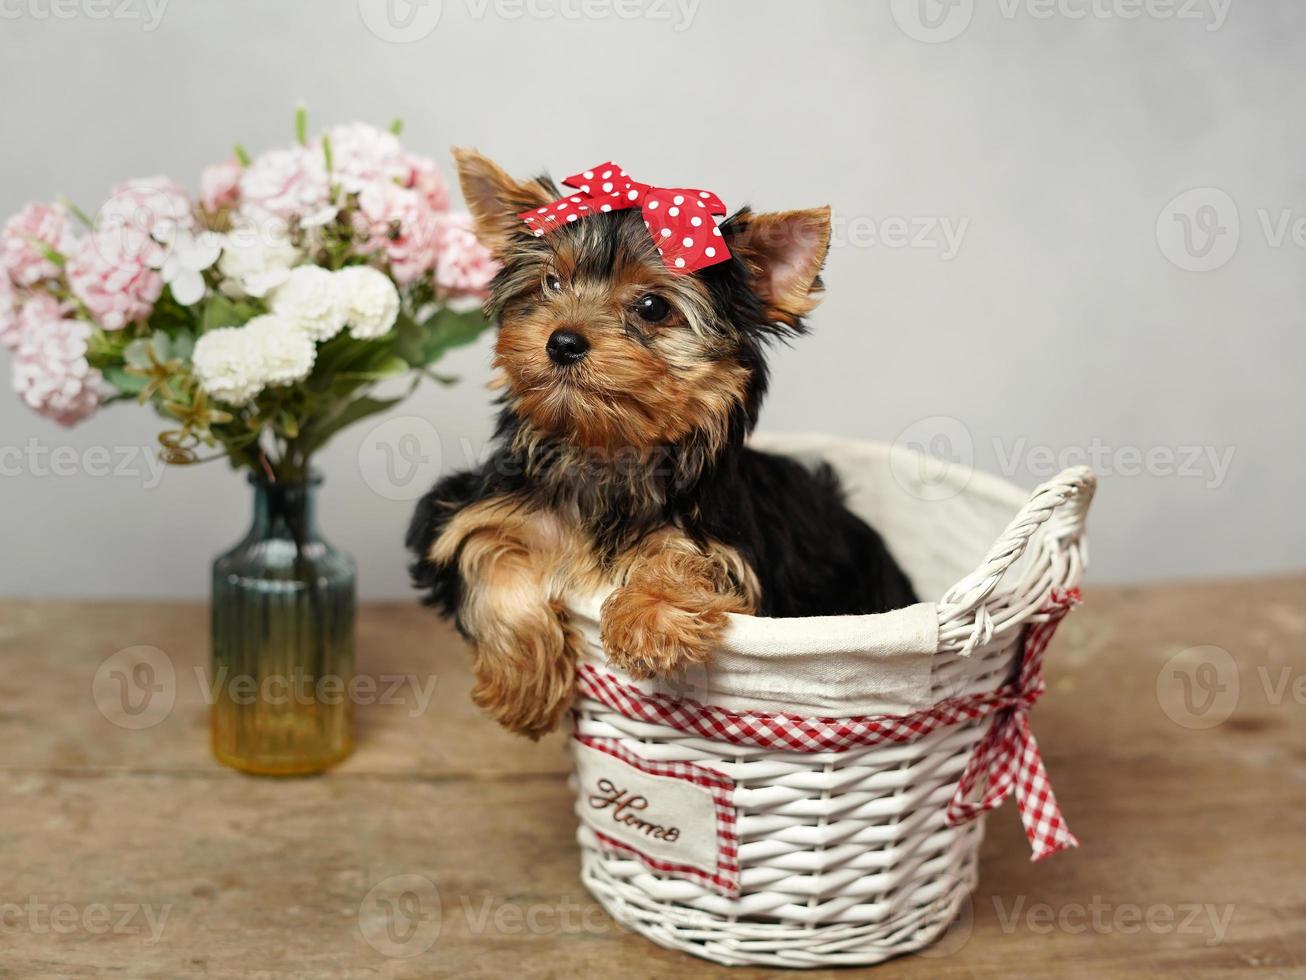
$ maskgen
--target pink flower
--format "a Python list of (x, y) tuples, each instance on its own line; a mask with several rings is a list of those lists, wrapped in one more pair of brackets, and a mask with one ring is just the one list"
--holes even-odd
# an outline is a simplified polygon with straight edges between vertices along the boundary
[(206, 167), (202, 172), (200, 180), (200, 203), (204, 210), (211, 213), (234, 207), (238, 204), (240, 196), (240, 184), (244, 169), (238, 160), (231, 159)]
[(241, 176), (239, 188), (244, 210), (255, 219), (269, 216), (285, 220), (298, 219), (303, 223), (313, 223), (329, 206), (330, 194), (324, 159), (319, 149), (296, 146), (267, 152), (254, 160)]
[(20, 315), (22, 323), (21, 336), (12, 361), (12, 379), (15, 390), (29, 407), (63, 425), (71, 425), (93, 413), (99, 402), (100, 372), (90, 366), (86, 358), (87, 341), (92, 329), (88, 323), (65, 316), (61, 305), (47, 294), (36, 294), (25, 303)]
[(163, 278), (151, 263), (158, 264), (157, 254), (135, 248), (137, 242), (125, 235), (96, 233), (82, 240), (66, 267), (71, 290), (105, 331), (121, 329), (129, 323), (149, 316), (162, 291)]
[(352, 123), (331, 128), (327, 133), (331, 148), (332, 162), (332, 176), (347, 193), (359, 193), (367, 185), (374, 182), (394, 182), (407, 177), (408, 169), (399, 141), (394, 134), (364, 123)]
[(129, 180), (114, 186), (109, 199), (101, 208), (96, 219), (95, 228), (98, 233), (117, 234), (130, 240), (140, 243), (158, 229), (166, 233), (176, 228), (191, 229), (196, 225), (192, 204), (185, 190), (170, 178), (159, 176)]
[(405, 154), (407, 174), (404, 184), (417, 192), (425, 199), (432, 210), (439, 211), (447, 211), (449, 203), (448, 188), (443, 175), (435, 161), (427, 157), (414, 154)]
[(472, 230), (471, 216), (466, 213), (449, 213), (441, 217), (441, 228), (435, 277), (437, 286), (445, 296), (473, 297), (484, 299), (488, 293), (489, 284), (500, 268), (489, 252), (479, 241)]
[(354, 216), (355, 226), (367, 239), (366, 249), (381, 251), (389, 262), (392, 276), (401, 285), (413, 282), (429, 272), (436, 263), (439, 233), (437, 216), (418, 193), (392, 183), (374, 182), (364, 187), (358, 198), (358, 210)]
[(8, 276), (0, 274), (0, 345), (11, 351), (16, 349), (19, 341), (21, 322), (13, 291), (13, 287)]
[(77, 244), (71, 222), (65, 210), (61, 206), (30, 203), (7, 221), (0, 232), (0, 262), (14, 283), (28, 288), (43, 280), (57, 277), (60, 271), (58, 265), (46, 257), (40, 245), (66, 257)]

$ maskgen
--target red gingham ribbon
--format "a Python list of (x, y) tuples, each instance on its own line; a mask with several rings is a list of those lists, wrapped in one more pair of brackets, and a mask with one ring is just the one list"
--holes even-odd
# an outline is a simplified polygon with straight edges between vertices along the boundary
[[(1014, 686), (1009, 686), (988, 733), (972, 754), (947, 811), (947, 823), (954, 827), (1002, 804), (1014, 791), (1024, 830), (1032, 848), (1032, 860), (1038, 860), (1079, 843), (1062, 817), (1030, 726), (1029, 711), (1045, 690), (1041, 669), (1045, 648), (1065, 613), (1080, 600), (1077, 588), (1064, 593), (1054, 592), (1044, 611), (1046, 618), (1029, 626), (1019, 678)], [(981, 785), (984, 790), (978, 799), (972, 798)]]
[(723, 216), (728, 212), (724, 204), (713, 192), (691, 188), (661, 188), (634, 180), (615, 163), (606, 162), (562, 180), (565, 186), (577, 189), (579, 193), (561, 198), (547, 205), (522, 212), (517, 215), (530, 226), (537, 237), (595, 213), (640, 207), (645, 224), (664, 264), (673, 273), (686, 274), (729, 259), (731, 255), (712, 216)]
[[(667, 726), (681, 732), (731, 744), (803, 752), (837, 751), (887, 742), (908, 743), (945, 727), (1001, 713), (974, 751), (946, 815), (951, 826), (998, 806), (1013, 790), (1036, 860), (1078, 843), (1061, 817), (1028, 722), (1028, 709), (1043, 691), (1041, 668), (1043, 653), (1060, 620), (1080, 599), (1079, 589), (1055, 590), (1041, 611), (1041, 620), (1028, 627), (1019, 680), (995, 691), (951, 697), (913, 714), (838, 718), (755, 711), (741, 712), (657, 693), (648, 693), (586, 663), (578, 667), (578, 686), (580, 693), (631, 719)], [(988, 788), (980, 802), (967, 802), (981, 776), (988, 775)]]

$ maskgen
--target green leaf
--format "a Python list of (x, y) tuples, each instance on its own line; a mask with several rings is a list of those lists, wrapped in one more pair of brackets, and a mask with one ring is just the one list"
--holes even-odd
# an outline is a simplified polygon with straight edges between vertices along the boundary
[(433, 363), (448, 350), (474, 342), (489, 325), (489, 321), (478, 310), (458, 312), (444, 308), (427, 320), (428, 337), (424, 346), (425, 364)]
[(295, 133), (297, 141), (301, 146), (306, 146), (308, 142), (308, 120), (306, 107), (301, 105), (296, 108), (295, 117)]
[(243, 325), (249, 317), (242, 315), (242, 311), (228, 298), (220, 294), (215, 294), (205, 303), (201, 320), (201, 330), (205, 332), (222, 327)]
[(153, 351), (155, 359), (160, 362), (166, 362), (171, 359), (172, 355), (171, 341), (168, 335), (161, 331), (155, 331), (151, 336), (150, 341), (150, 345)]
[(185, 329), (172, 336), (172, 353), (174, 357), (188, 363), (191, 359), (195, 341), (194, 335)]
[(331, 143), (328, 135), (323, 133), (322, 140), (322, 146), (326, 171), (329, 177), (333, 172), (333, 156)]
[(252, 161), (250, 154), (242, 144), (236, 143), (233, 147), (233, 152), (235, 157), (242, 167), (247, 168)]
[(345, 405), (343, 409), (328, 418), (312, 420), (304, 427), (300, 450), (304, 456), (316, 451), (338, 432), (364, 418), (384, 411), (401, 402), (403, 397), (380, 399), (369, 397), (361, 397)]
[(377, 363), (361, 366), (357, 369), (353, 369), (336, 373), (332, 381), (378, 381), (403, 375), (411, 370), (411, 366), (404, 358), (391, 354), (385, 354)]
[(151, 345), (150, 339), (138, 338), (131, 341), (123, 351), (123, 360), (127, 366), (140, 369), (148, 369), (151, 365), (150, 353)]
[(427, 362), (425, 347), (428, 337), (428, 331), (405, 314), (400, 314), (394, 327), (395, 337), (393, 345), (393, 352), (414, 367), (423, 367)]
[(390, 124), (389, 129), (392, 134), (396, 136), (400, 136), (404, 126), (403, 119), (396, 117)]
[(144, 389), (150, 379), (143, 376), (131, 374), (122, 368), (114, 366), (103, 369), (102, 373), (104, 378), (120, 392), (126, 396), (134, 396)]
[(28, 242), (39, 251), (44, 258), (62, 269), (66, 263), (66, 257), (43, 241), (31, 235), (24, 232), (23, 237), (27, 238)]
[(88, 229), (92, 228), (94, 223), (88, 215), (67, 198), (62, 198), (61, 202), (66, 209), (84, 226)]

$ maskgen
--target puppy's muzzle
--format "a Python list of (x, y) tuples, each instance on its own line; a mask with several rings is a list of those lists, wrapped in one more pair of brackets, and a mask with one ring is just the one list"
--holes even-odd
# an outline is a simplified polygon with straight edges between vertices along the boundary
[(585, 357), (590, 348), (588, 340), (578, 332), (563, 328), (554, 331), (550, 336), (546, 345), (547, 352), (551, 360), (556, 364), (563, 366), (577, 363)]

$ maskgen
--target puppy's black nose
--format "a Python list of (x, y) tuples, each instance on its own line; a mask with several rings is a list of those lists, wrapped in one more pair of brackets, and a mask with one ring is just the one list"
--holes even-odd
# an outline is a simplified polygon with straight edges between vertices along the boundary
[(590, 348), (590, 344), (582, 334), (566, 329), (558, 329), (552, 333), (547, 343), (546, 348), (551, 360), (560, 365), (567, 365), (576, 363), (583, 359)]

